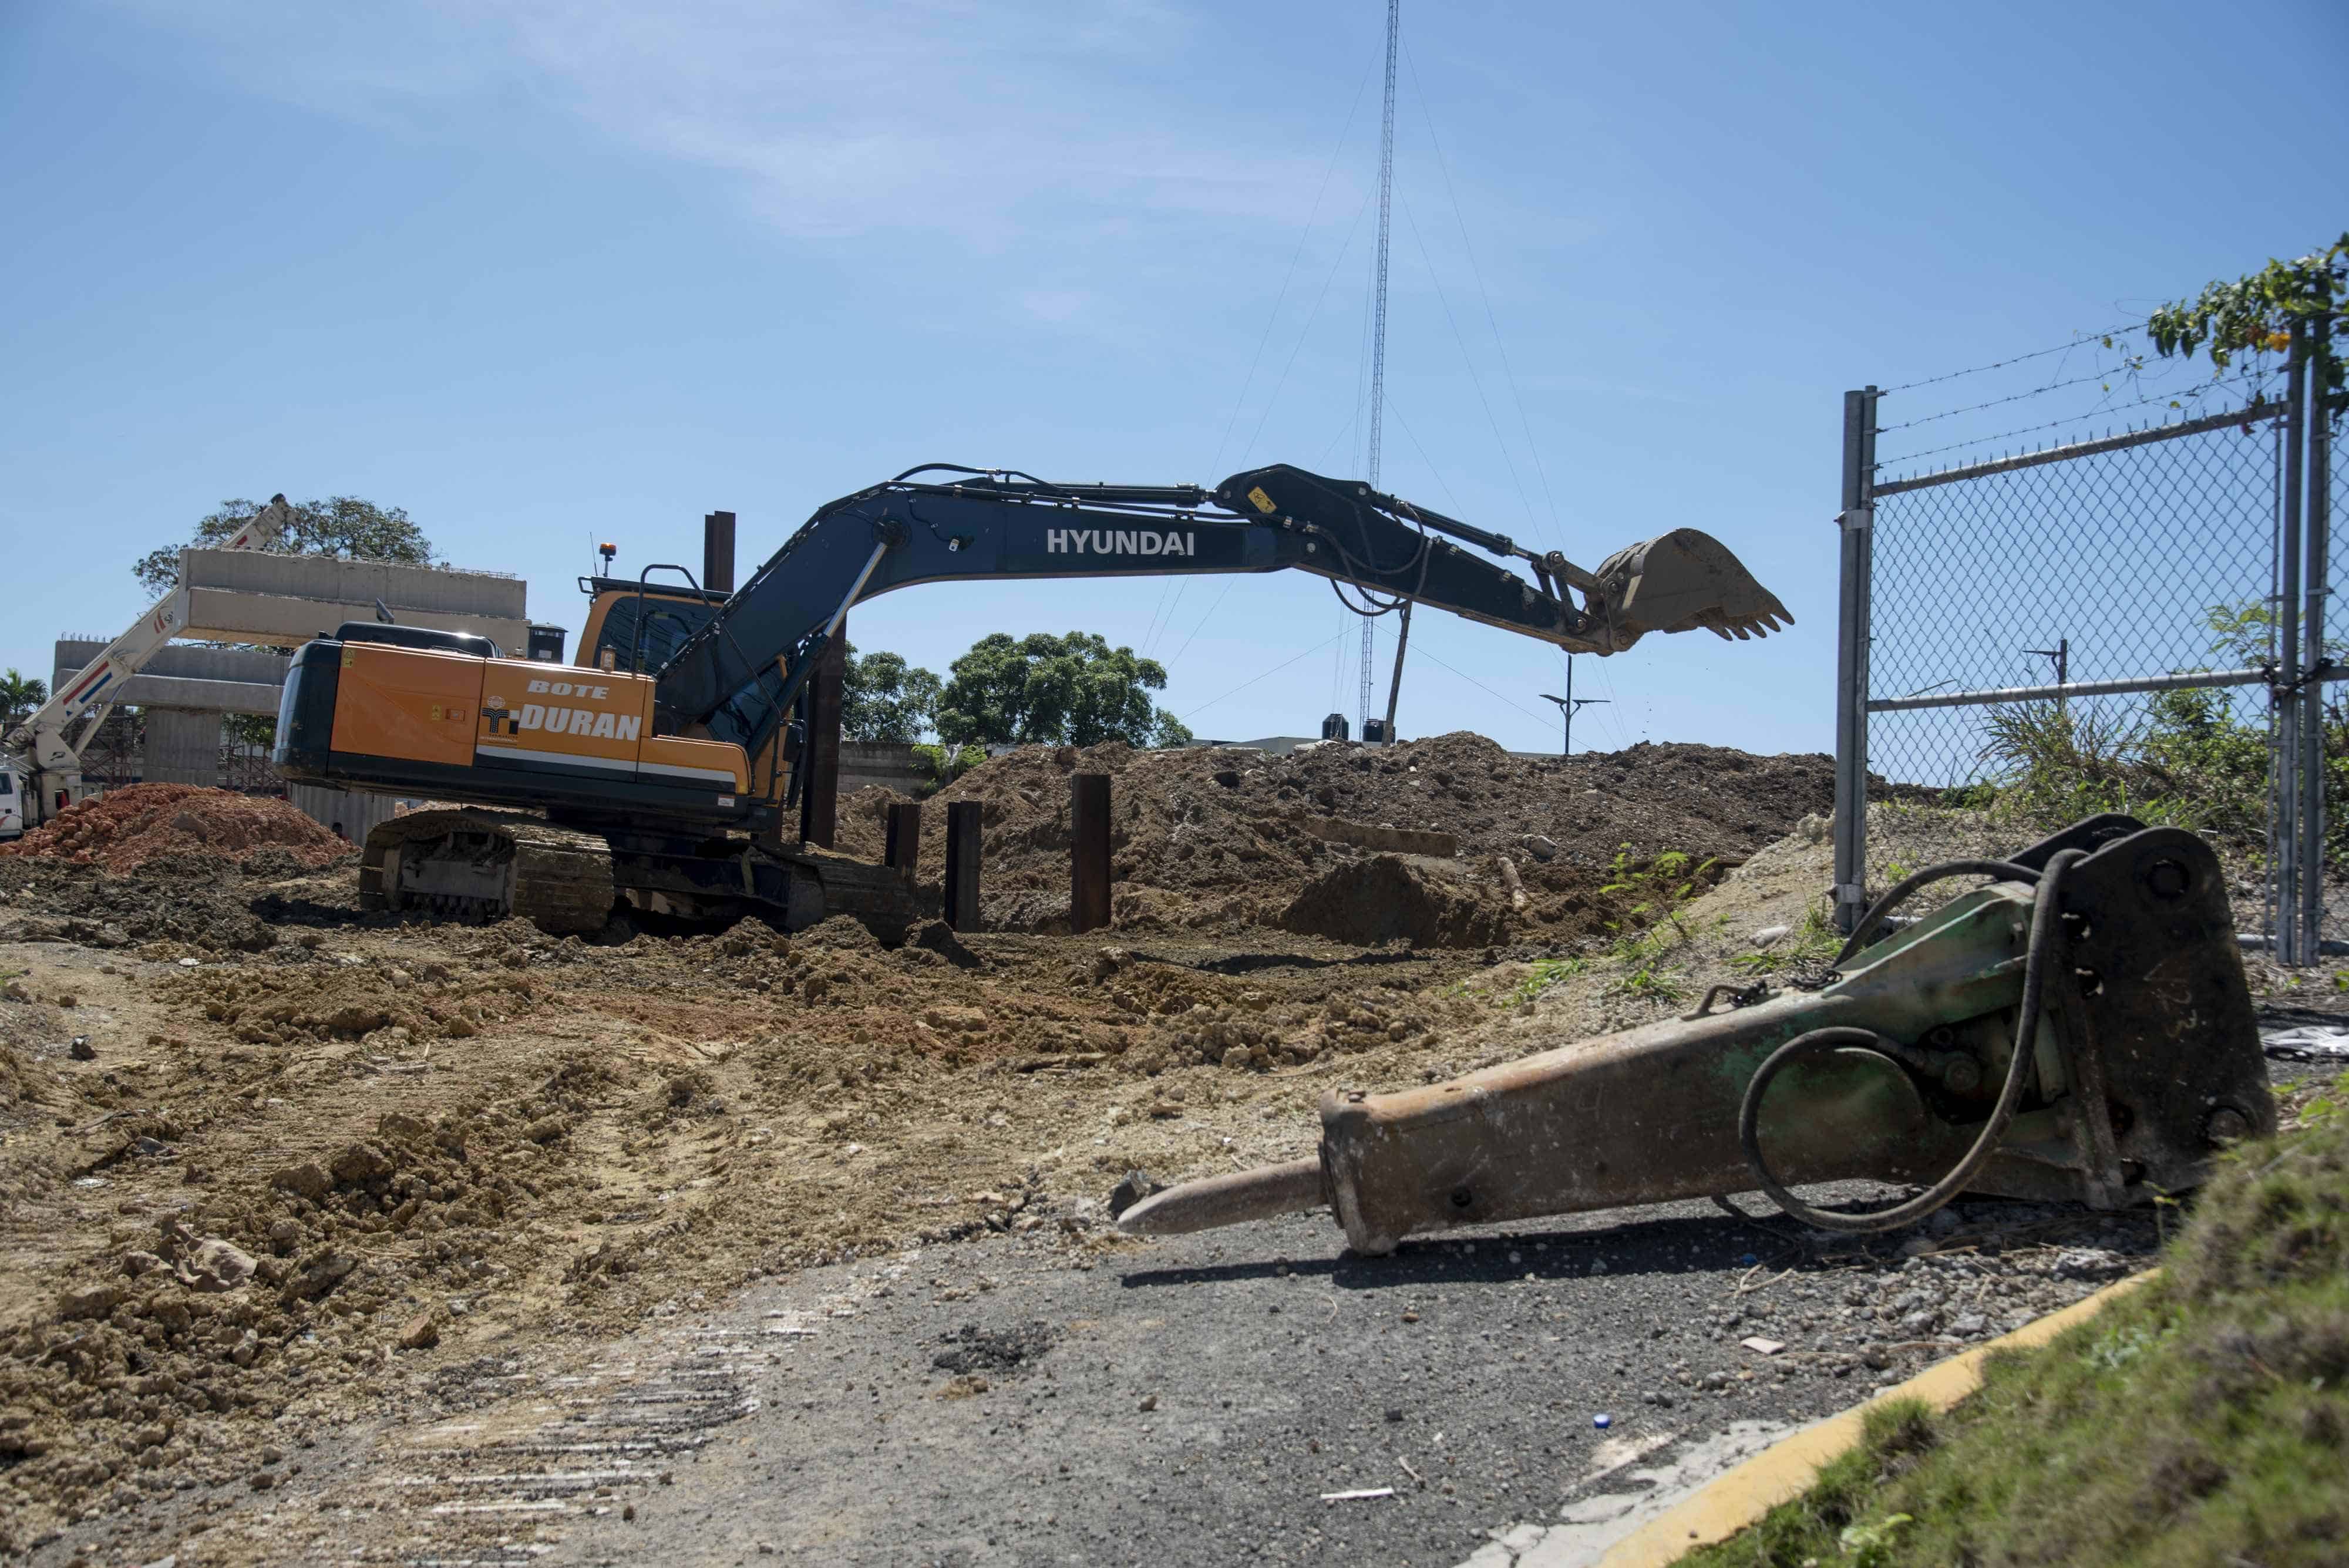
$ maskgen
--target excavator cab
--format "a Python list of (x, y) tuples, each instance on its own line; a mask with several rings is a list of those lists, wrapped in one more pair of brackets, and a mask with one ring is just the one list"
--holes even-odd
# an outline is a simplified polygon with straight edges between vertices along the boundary
[(580, 577), (579, 587), (591, 600), (574, 662), (582, 668), (603, 668), (646, 674), (656, 672), (698, 631), (712, 618), (730, 596), (727, 592), (682, 585), (596, 576)]

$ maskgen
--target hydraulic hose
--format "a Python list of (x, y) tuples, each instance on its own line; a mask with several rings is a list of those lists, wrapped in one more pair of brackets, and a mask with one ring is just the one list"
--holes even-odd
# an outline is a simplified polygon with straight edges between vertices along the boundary
[(1749, 1082), (1739, 1110), (1739, 1142), (1762, 1190), (1787, 1215), (1820, 1230), (1854, 1234), (1878, 1232), (1914, 1223), (1945, 1206), (1962, 1191), (1991, 1157), (2015, 1114), (2034, 1054), (2045, 984), (2061, 924), (2060, 888), (2067, 870), (2086, 852), (2070, 848), (2052, 855), (2044, 873), (2006, 862), (1961, 860), (1929, 867), (1902, 881), (1867, 911), (1837, 961), (1839, 964), (1861, 949), (1871, 929), (1920, 887), (1950, 876), (1976, 872), (2012, 880), (2036, 881), (2013, 1049), (1999, 1101), (1973, 1144), (1952, 1169), (1919, 1196), (1889, 1209), (1855, 1216), (1828, 1211), (1804, 1202), (1773, 1175), (1761, 1150), (1757, 1123), (1764, 1093), (1779, 1072), (1800, 1058), (1837, 1049), (1863, 1049), (1906, 1071), (1875, 1031), (1839, 1025), (1814, 1030), (1785, 1043), (1764, 1061)]

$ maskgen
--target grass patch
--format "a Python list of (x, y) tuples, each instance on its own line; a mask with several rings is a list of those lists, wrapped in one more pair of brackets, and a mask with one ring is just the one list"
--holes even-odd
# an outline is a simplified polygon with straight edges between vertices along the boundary
[(1787, 936), (1769, 948), (1733, 955), (1729, 961), (1733, 966), (1755, 976), (1816, 970), (1838, 954), (1844, 940), (1829, 919), (1815, 908), (1806, 912), (1801, 923)]
[(1862, 1442), (1825, 1468), (1812, 1490), (1733, 1539), (1681, 1559), (1702, 1568), (1904, 1568), (1909, 1565), (2338, 1564), (2349, 1560), (2349, 1118), (2321, 1096), (2283, 1135), (2232, 1153), (2165, 1253), (2163, 1277), (2041, 1348), (1989, 1358), (1982, 1389), (1946, 1415), (1897, 1403), (1869, 1412)]
[(1668, 851), (1643, 865), (1633, 860), (1629, 844), (1621, 846), (1610, 867), (1610, 880), (1599, 890), (1601, 896), (1617, 896), (1631, 899), (1621, 919), (1602, 922), (1615, 936), (1608, 955), (1622, 971), (1609, 988), (1616, 993), (1643, 998), (1660, 1003), (1675, 1003), (1686, 998), (1678, 970), (1663, 962), (1668, 953), (1693, 940), (1682, 914), (1686, 906), (1720, 878), (1722, 869), (1716, 858), (1698, 860), (1684, 852)]

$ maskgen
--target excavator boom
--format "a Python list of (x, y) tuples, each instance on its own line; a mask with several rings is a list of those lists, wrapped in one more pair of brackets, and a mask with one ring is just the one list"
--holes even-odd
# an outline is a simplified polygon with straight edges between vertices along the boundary
[[(755, 751), (783, 720), (823, 642), (854, 604), (916, 583), (993, 577), (1038, 578), (1304, 570), (1360, 591), (1373, 614), (1409, 599), (1575, 651), (1606, 655), (1629, 649), (1645, 634), (1705, 628), (1743, 639), (1776, 629), (1793, 617), (1721, 544), (1697, 530), (1679, 529), (1608, 556), (1596, 572), (1368, 487), (1281, 464), (1241, 472), (1214, 487), (1060, 485), (1018, 474), (930, 465), (825, 504), (657, 673), (662, 725), (696, 728)], [(1515, 559), (1529, 565), (1533, 581), (1509, 568)]]

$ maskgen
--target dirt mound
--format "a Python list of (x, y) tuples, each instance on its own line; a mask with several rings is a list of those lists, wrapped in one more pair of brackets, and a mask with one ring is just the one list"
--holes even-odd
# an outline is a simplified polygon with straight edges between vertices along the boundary
[(1414, 947), (1482, 948), (1509, 940), (1508, 925), (1499, 908), (1465, 893), (1445, 877), (1400, 857), (1384, 854), (1335, 867), (1309, 883), (1279, 916), (1280, 929), (1364, 946), (1376, 946), (1400, 940)]
[[(1278, 926), (1307, 891), (1339, 867), (1363, 864), (1372, 852), (1327, 841), (1311, 830), (1313, 817), (1454, 834), (1460, 842), (1458, 898), (1484, 906), (1510, 931), (1544, 938), (1598, 935), (1621, 914), (1600, 890), (1614, 881), (1619, 857), (1635, 865), (1669, 852), (1734, 862), (1832, 805), (1832, 759), (1820, 754), (1764, 757), (1706, 745), (1647, 745), (1561, 760), (1517, 758), (1483, 736), (1461, 732), (1382, 748), (1340, 743), (1309, 746), (1284, 758), (1230, 747), (1137, 753), (1119, 743), (1090, 748), (1027, 747), (990, 760), (936, 795), (924, 821), (920, 884), (933, 900), (944, 882), (944, 804), (975, 800), (982, 805), (983, 915), (992, 929), (1064, 930), (1069, 887), (1069, 774), (1079, 771), (1112, 774), (1113, 920), (1121, 929), (1170, 930)], [(881, 857), (886, 806), (905, 797), (869, 788), (842, 801), (840, 848), (865, 858)], [(1519, 885), (1496, 862), (1506, 855)]]
[(95, 865), (118, 872), (136, 869), (158, 856), (197, 852), (239, 860), (271, 846), (283, 850), (300, 868), (316, 869), (349, 852), (352, 847), (287, 802), (192, 785), (143, 783), (67, 807), (52, 821), (25, 835), (16, 845), (0, 848), (0, 856)]

